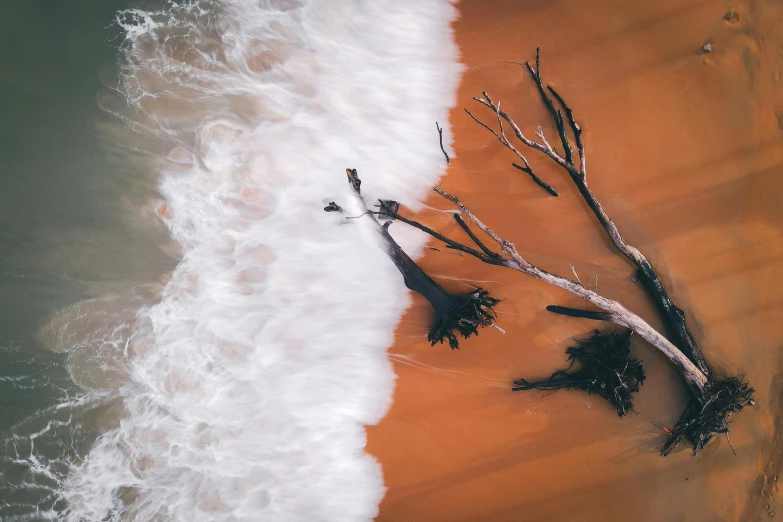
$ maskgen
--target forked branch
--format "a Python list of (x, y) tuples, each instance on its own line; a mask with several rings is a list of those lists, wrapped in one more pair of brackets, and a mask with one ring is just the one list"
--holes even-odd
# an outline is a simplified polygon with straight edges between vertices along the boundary
[[(526, 67), (557, 129), (563, 151), (563, 157), (544, 139), (542, 130), (539, 126), (537, 135), (541, 138), (542, 143), (531, 140), (524, 135), (519, 127), (507, 113), (500, 109), (500, 102), (495, 102), (485, 91), (482, 98), (473, 99), (489, 108), (496, 114), (498, 122), (504, 121), (512, 128), (517, 139), (526, 146), (543, 153), (565, 170), (617, 249), (637, 266), (639, 279), (661, 313), (678, 346), (703, 374), (709, 376), (711, 371), (704, 358), (702, 353), (687, 326), (684, 312), (673, 303), (651, 263), (640, 251), (625, 241), (617, 227), (588, 186), (586, 175), (586, 162), (585, 145), (582, 138), (582, 128), (577, 122), (572, 109), (561, 95), (550, 85), (544, 85), (541, 75), (539, 49), (536, 49), (536, 69), (526, 62)], [(485, 123), (469, 112), (472, 118), (495, 136), (519, 157), (524, 157), (512, 144), (506, 145), (503, 138), (489, 125)], [(568, 134), (569, 127), (573, 136), (579, 156), (579, 165), (575, 164)], [(549, 92), (560, 107), (558, 110)]]

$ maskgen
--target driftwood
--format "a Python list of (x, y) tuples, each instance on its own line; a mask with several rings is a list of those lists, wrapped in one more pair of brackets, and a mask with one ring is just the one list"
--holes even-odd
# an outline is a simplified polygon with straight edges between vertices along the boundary
[[(448, 238), (418, 222), (401, 215), (396, 211), (381, 203), (382, 211), (370, 211), (360, 194), (361, 182), (356, 171), (348, 168), (347, 173), (354, 193), (359, 197), (367, 214), (389, 216), (417, 228), (443, 242), (450, 248), (466, 253), (488, 264), (506, 267), (530, 275), (547, 283), (565, 290), (604, 310), (606, 314), (606, 320), (631, 329), (667, 356), (683, 375), (686, 382), (696, 396), (703, 396), (708, 379), (688, 358), (669, 341), (641, 318), (616, 301), (607, 298), (575, 281), (544, 271), (523, 258), (512, 243), (500, 237), (471, 212), (458, 198), (436, 187), (435, 192), (452, 202), (468, 219), (500, 247), (500, 252), (493, 251), (477, 237), (460, 217), (455, 218), (481, 251)], [(403, 274), (407, 286), (409, 278), (418, 280), (422, 275), (429, 279), (402, 250), (388, 233), (388, 222), (383, 226), (376, 221), (390, 256)]]
[(496, 253), (489, 263), (512, 269), (526, 274), (569, 292), (583, 299), (589, 303), (605, 311), (607, 320), (631, 329), (664, 354), (674, 365), (683, 376), (687, 385), (694, 395), (701, 398), (707, 397), (707, 376), (703, 373), (675, 346), (640, 317), (629, 310), (616, 301), (605, 297), (575, 281), (544, 271), (531, 263), (520, 255), (513, 243), (504, 239), (494, 232), (477, 217), (456, 197), (436, 187), (436, 192), (453, 203), (473, 224), (498, 244), (502, 253)]
[[(648, 323), (616, 301), (607, 298), (575, 281), (545, 271), (532, 264), (520, 255), (513, 243), (504, 239), (487, 226), (456, 197), (437, 187), (435, 192), (452, 202), (464, 216), (499, 246), (500, 252), (492, 251), (482, 244), (481, 252), (446, 238), (449, 246), (471, 255), (489, 264), (505, 267), (531, 276), (544, 282), (570, 292), (604, 311), (600, 318), (628, 328), (639, 335), (668, 358), (682, 376), (694, 399), (688, 407), (668, 438), (661, 452), (667, 456), (684, 437), (692, 442), (694, 454), (717, 434), (728, 434), (730, 414), (743, 410), (744, 406), (754, 404), (752, 397), (754, 390), (741, 380), (733, 378), (719, 381), (701, 372), (695, 364), (663, 335), (651, 327)], [(404, 221), (440, 239), (441, 235), (406, 217)], [(476, 236), (471, 232), (469, 236), (476, 242)]]
[[(570, 364), (568, 368), (556, 371), (548, 378), (532, 382), (522, 379), (514, 381), (513, 391), (536, 390), (546, 390), (550, 391), (562, 389), (586, 391), (589, 395), (599, 395), (615, 407), (619, 417), (633, 412), (633, 394), (638, 392), (646, 377), (641, 362), (630, 355), (630, 346), (631, 330), (621, 332), (613, 331), (605, 333), (596, 330), (586, 339), (577, 341), (577, 345), (566, 350)], [(570, 371), (576, 362), (579, 366), (578, 370)]]
[[(528, 139), (516, 124), (485, 91), (476, 101), (494, 111), (499, 127), (498, 132), (467, 111), (472, 118), (488, 130), (521, 159), (525, 166), (517, 168), (526, 172), (543, 189), (552, 188), (536, 176), (523, 154), (507, 139), (503, 122), (510, 126), (516, 138), (528, 147), (544, 153), (566, 171), (618, 250), (637, 266), (639, 279), (661, 312), (675, 339), (675, 344), (617, 301), (607, 298), (576, 281), (542, 270), (521, 256), (513, 243), (496, 234), (456, 197), (437, 187), (434, 191), (448, 200), (473, 224), (497, 245), (498, 252), (484, 244), (459, 214), (454, 218), (478, 249), (453, 240), (412, 219), (400, 215), (398, 203), (379, 200), (379, 211), (370, 211), (360, 194), (360, 181), (355, 170), (348, 170), (349, 183), (378, 228), (389, 255), (403, 275), (407, 286), (425, 296), (436, 310), (436, 320), (428, 338), (432, 344), (448, 339), (453, 349), (458, 346), (455, 331), (465, 337), (477, 332), (478, 327), (495, 326), (493, 306), (500, 301), (490, 297), (482, 290), (463, 296), (453, 296), (441, 288), (412, 261), (388, 234), (389, 221), (382, 226), (373, 216), (401, 221), (420, 230), (445, 243), (447, 247), (470, 255), (488, 264), (505, 267), (526, 274), (579, 297), (603, 311), (585, 311), (553, 305), (547, 310), (565, 315), (611, 322), (629, 329), (643, 338), (667, 357), (682, 376), (693, 398), (663, 446), (661, 453), (667, 456), (684, 438), (692, 442), (694, 455), (716, 435), (728, 435), (730, 415), (753, 403), (753, 389), (740, 378), (715, 379), (685, 322), (685, 315), (671, 300), (651, 264), (640, 251), (627, 243), (587, 185), (585, 148), (581, 127), (577, 124), (571, 109), (555, 89), (548, 85), (544, 88), (540, 73), (539, 54), (537, 49), (535, 68), (525, 63), (555, 124), (563, 151), (562, 155), (549, 144), (540, 125), (536, 134), (541, 142)], [(595, 347), (569, 353), (573, 362), (580, 362), (580, 369), (573, 372), (559, 371), (543, 381), (532, 382), (517, 380), (516, 389), (546, 389), (575, 388), (598, 393), (614, 405), (621, 416), (632, 411), (632, 395), (645, 378), (640, 364), (619, 346), (616, 353)], [(592, 373), (598, 384), (606, 384), (610, 391), (602, 394), (581, 378)], [(577, 165), (566, 128), (571, 130), (579, 158)], [(598, 366), (610, 360), (612, 371), (596, 373)], [(561, 108), (557, 108), (547, 92), (553, 96)], [(624, 370), (618, 373), (615, 364), (621, 364)], [(626, 373), (626, 362), (633, 372)]]
[[(711, 371), (704, 358), (702, 353), (687, 326), (684, 312), (673, 303), (651, 263), (640, 251), (626, 242), (613, 222), (588, 186), (586, 174), (586, 148), (582, 138), (582, 129), (575, 119), (572, 109), (552, 86), (543, 84), (540, 71), (540, 50), (536, 49), (535, 69), (528, 61), (524, 63), (556, 127), (562, 151), (562, 155), (546, 139), (540, 125), (536, 133), (542, 142), (532, 141), (524, 135), (517, 124), (500, 106), (500, 101), (495, 101), (485, 91), (482, 98), (473, 98), (494, 112), (498, 123), (499, 133), (465, 109), (467, 113), (478, 123), (497, 137), (500, 142), (522, 159), (531, 176), (535, 176), (526, 159), (506, 138), (503, 121), (509, 126), (518, 140), (528, 147), (543, 153), (565, 170), (617, 249), (637, 266), (637, 277), (658, 308), (676, 344), (704, 375), (709, 376)], [(571, 130), (579, 158), (577, 165), (566, 127)], [(556, 108), (550, 94), (562, 109)], [(540, 182), (534, 177), (534, 181), (542, 186)]]
[[(408, 288), (424, 296), (432, 305), (434, 312), (433, 324), (428, 335), (428, 339), (432, 345), (446, 341), (452, 349), (459, 349), (459, 336), (466, 338), (478, 333), (479, 327), (494, 326), (495, 315), (493, 308), (500, 300), (490, 296), (488, 292), (479, 288), (467, 294), (452, 294), (443, 288), (430, 277), (410, 258), (389, 233), (388, 229), (393, 221), (387, 221), (383, 224), (378, 222), (375, 216), (385, 219), (391, 219), (398, 214), (399, 206), (397, 202), (386, 200), (379, 200), (380, 211), (370, 211), (361, 194), (361, 181), (355, 169), (346, 169), (350, 187), (364, 209), (364, 215), (359, 217), (372, 220), (380, 235), (387, 254), (403, 276), (405, 284)], [(331, 212), (333, 207), (339, 207), (331, 202), (324, 210)], [(438, 234), (424, 227), (431, 234)]]
[[(662, 449), (664, 456), (672, 451), (683, 438), (689, 439), (696, 453), (716, 434), (726, 434), (727, 440), (729, 429), (728, 420), (730, 415), (743, 409), (745, 405), (754, 404), (752, 397), (754, 390), (739, 378), (719, 380), (713, 378), (711, 370), (687, 325), (684, 312), (674, 304), (651, 263), (639, 250), (628, 244), (589, 187), (587, 181), (585, 144), (582, 138), (582, 129), (576, 120), (573, 111), (561, 95), (550, 85), (544, 86), (540, 71), (540, 50), (536, 49), (535, 69), (529, 62), (525, 62), (526, 69), (536, 86), (540, 96), (556, 127), (563, 155), (547, 141), (540, 125), (535, 133), (541, 142), (528, 139), (510, 116), (485, 91), (482, 98), (473, 99), (494, 111), (498, 123), (499, 133), (467, 111), (474, 120), (493, 134), (508, 148), (518, 156), (523, 157), (505, 136), (503, 121), (512, 129), (516, 138), (526, 146), (543, 153), (565, 170), (617, 249), (636, 265), (638, 279), (656, 305), (663, 318), (667, 329), (679, 350), (689, 359), (707, 381), (702, 390), (696, 390), (692, 376), (683, 375), (695, 399), (686, 409)], [(603, 313), (578, 311), (564, 307), (550, 306), (547, 310), (567, 315), (602, 320), (608, 320)], [(577, 165), (567, 130), (570, 129), (579, 158)]]

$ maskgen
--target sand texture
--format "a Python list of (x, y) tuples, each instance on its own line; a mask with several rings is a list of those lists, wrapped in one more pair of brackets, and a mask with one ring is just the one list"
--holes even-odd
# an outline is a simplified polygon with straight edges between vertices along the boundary
[[(510, 1), (463, 0), (455, 29), (466, 70), (451, 117), (457, 154), (442, 184), (541, 268), (570, 277), (572, 264), (584, 283), (625, 304), (659, 329), (661, 320), (632, 275), (634, 267), (616, 251), (565, 173), (539, 153), (524, 151), (537, 173), (561, 193), (554, 199), (509, 165), (515, 157), (462, 111), (464, 106), (491, 122), (493, 114), (470, 99), (486, 89), (531, 137), (540, 123), (553, 144), (557, 137), (533, 84), (521, 66), (540, 45), (543, 78), (567, 98), (584, 130), (590, 185), (627, 240), (652, 260), (717, 375), (744, 375), (756, 390), (757, 406), (737, 415), (730, 438), (737, 456), (724, 439), (714, 441), (695, 459), (686, 445), (665, 459), (657, 453), (666, 435), (658, 426), (673, 426), (685, 402), (685, 388), (669, 363), (638, 337), (632, 350), (644, 363), (649, 376), (637, 399), (638, 414), (621, 419), (601, 400), (579, 392), (511, 393), (512, 379), (543, 377), (565, 364), (564, 348), (599, 324), (587, 320), (554, 316), (543, 309), (549, 304), (585, 306), (576, 298), (524, 275), (478, 262), (432, 243), (420, 265), (450, 289), (466, 291), (476, 284), (506, 300), (497, 307), (504, 334), (490, 329), (462, 343), (460, 351), (426, 344), (429, 308), (419, 295), (401, 323), (391, 352), (398, 377), (393, 407), (384, 421), (368, 429), (368, 450), (381, 461), (388, 490), (377, 519), (383, 521), (681, 521), (754, 521), (783, 516), (783, 502), (774, 476), (782, 470), (783, 320), (783, 4), (769, 0), (749, 2), (655, 0), (648, 2)], [(426, 210), (421, 216), (427, 223), (462, 238), (449, 216)], [(434, 194), (427, 204), (440, 210), (451, 207)], [(713, 52), (700, 50), (708, 42)]]

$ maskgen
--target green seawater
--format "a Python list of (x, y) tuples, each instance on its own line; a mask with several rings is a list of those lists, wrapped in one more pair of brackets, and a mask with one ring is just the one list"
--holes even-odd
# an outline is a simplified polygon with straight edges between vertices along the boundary
[[(119, 293), (156, 281), (175, 264), (175, 259), (163, 252), (167, 232), (149, 219), (147, 208), (156, 197), (153, 171), (133, 146), (133, 133), (116, 113), (124, 105), (115, 91), (121, 43), (120, 31), (112, 22), (117, 11), (128, 6), (119, 0), (6, 0), (0, 3), (0, 180), (0, 521), (57, 519), (64, 506), (57, 492), (70, 464), (77, 461), (95, 437), (105, 408), (85, 400), (90, 388), (75, 376), (71, 343), (78, 344), (78, 332), (57, 342), (40, 333), (51, 320), (74, 304), (114, 292)], [(90, 365), (81, 360), (79, 372), (90, 372)]]

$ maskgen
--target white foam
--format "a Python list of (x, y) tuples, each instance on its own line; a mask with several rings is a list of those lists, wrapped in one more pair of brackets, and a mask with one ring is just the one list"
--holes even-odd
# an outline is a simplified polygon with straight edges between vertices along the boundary
[[(136, 325), (151, 325), (125, 348), (127, 381), (118, 388), (127, 411), (119, 427), (104, 434), (69, 474), (62, 494), (69, 504), (68, 520), (201, 521), (357, 521), (373, 519), (384, 491), (380, 466), (365, 450), (365, 426), (379, 421), (390, 405), (394, 376), (385, 352), (392, 342), (395, 326), (409, 300), (400, 275), (377, 246), (374, 234), (321, 209), (331, 199), (351, 209), (344, 168), (358, 168), (367, 193), (417, 206), (444, 170), (434, 121), (445, 126), (444, 141), (450, 143), (447, 109), (454, 103), (459, 70), (450, 24), (457, 12), (448, 0), (238, 0), (174, 3), (159, 12), (131, 11), (117, 16), (127, 35), (124, 93), (140, 115), (134, 128), (146, 128), (172, 150), (158, 161), (170, 232), (183, 249), (183, 258), (163, 292), (161, 303), (141, 310)], [(418, 239), (401, 237), (415, 251)]]

